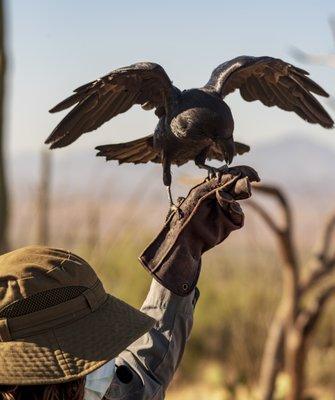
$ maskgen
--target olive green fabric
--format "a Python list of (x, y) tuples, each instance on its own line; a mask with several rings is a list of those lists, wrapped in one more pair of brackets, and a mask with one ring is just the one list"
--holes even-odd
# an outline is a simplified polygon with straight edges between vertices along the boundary
[(115, 357), (128, 346), (152, 327), (154, 320), (118, 299), (106, 293), (94, 270), (81, 258), (67, 251), (39, 246), (29, 246), (0, 256), (0, 385), (51, 384), (65, 382), (83, 377)]

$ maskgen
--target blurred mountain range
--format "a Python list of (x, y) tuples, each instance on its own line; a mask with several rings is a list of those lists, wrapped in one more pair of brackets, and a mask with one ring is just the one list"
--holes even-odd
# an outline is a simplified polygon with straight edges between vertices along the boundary
[[(293, 133), (285, 135), (279, 140), (254, 146), (249, 154), (236, 158), (234, 164), (246, 164), (254, 167), (264, 182), (272, 182), (280, 185), (297, 195), (304, 195), (308, 193), (320, 193), (324, 196), (335, 195), (335, 150), (313, 140), (306, 139), (303, 134)], [(162, 193), (161, 166), (152, 164), (136, 166), (127, 164), (119, 166), (114, 162), (107, 163), (102, 159), (94, 156), (94, 150), (90, 148), (78, 152), (75, 146), (67, 149), (52, 152), (53, 174), (52, 178), (53, 188), (56, 192), (84, 193), (88, 196), (106, 191), (112, 187), (121, 197), (132, 192), (134, 187), (142, 187), (151, 192)], [(40, 154), (36, 153), (17, 156), (9, 160), (9, 174), (13, 192), (24, 189), (30, 190), (37, 185), (40, 173)], [(206, 173), (195, 167), (193, 163), (189, 163), (183, 167), (173, 169), (175, 190), (186, 191), (180, 181), (201, 179)]]
[[(67, 149), (50, 152), (52, 164), (51, 222), (52, 230), (52, 244), (62, 246), (75, 245), (75, 241), (88, 240), (93, 232), (99, 232), (100, 237), (108, 238), (120, 235), (120, 231), (133, 235), (132, 230), (137, 232), (156, 231), (164, 220), (168, 207), (166, 191), (163, 186), (161, 165), (119, 165), (96, 157), (92, 148), (78, 150), (75, 145)], [(288, 190), (294, 209), (305, 246), (314, 243), (316, 230), (327, 215), (334, 210), (335, 190), (335, 150), (308, 139), (303, 135), (292, 134), (283, 136), (280, 140), (253, 146), (249, 155), (240, 157), (234, 161), (234, 165), (243, 164), (251, 165), (257, 170), (263, 181), (278, 184)], [(9, 179), (11, 191), (12, 241), (18, 245), (26, 244), (28, 239), (33, 240), (36, 236), (39, 213), (38, 189), (39, 184), (41, 151), (29, 154), (22, 154), (9, 160)], [(173, 169), (173, 193), (175, 198), (187, 194), (190, 187), (204, 179), (207, 173), (190, 163), (182, 167)], [(235, 235), (232, 243), (240, 244), (243, 239), (259, 237), (263, 244), (270, 239), (263, 224), (254, 225), (252, 212), (247, 207), (243, 208), (247, 212), (246, 229), (241, 234)], [(265, 201), (267, 207), (272, 207), (272, 202)], [(277, 212), (278, 208), (274, 206), (270, 212)], [(80, 230), (72, 228), (80, 226)], [(252, 234), (248, 236), (248, 228)]]
[(335, 152), (334, 148), (328, 147), (313, 140), (308, 140), (302, 135), (293, 134), (287, 135), (278, 141), (265, 144), (251, 150), (251, 152), (243, 158), (245, 163), (254, 166), (259, 173), (263, 181), (270, 181), (281, 185), (294, 193), (301, 193), (321, 191), (325, 193), (335, 193)]

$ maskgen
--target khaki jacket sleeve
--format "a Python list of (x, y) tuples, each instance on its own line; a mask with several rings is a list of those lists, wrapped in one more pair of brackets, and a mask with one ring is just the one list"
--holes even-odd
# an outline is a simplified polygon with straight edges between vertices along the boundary
[(194, 308), (198, 295), (197, 289), (185, 297), (178, 296), (163, 287), (153, 279), (148, 295), (140, 310), (157, 320), (153, 328), (130, 346), (116, 359), (117, 370), (113, 381), (107, 393), (105, 398), (109, 400), (159, 400), (164, 399), (166, 390), (174, 375), (183, 355), (186, 343), (192, 329)]

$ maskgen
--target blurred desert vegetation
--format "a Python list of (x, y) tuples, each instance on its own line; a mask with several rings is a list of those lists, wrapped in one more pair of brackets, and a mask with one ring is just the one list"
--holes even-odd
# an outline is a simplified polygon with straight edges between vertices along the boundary
[[(41, 243), (70, 249), (87, 259), (95, 268), (109, 291), (137, 307), (141, 306), (151, 279), (140, 266), (137, 257), (163, 224), (168, 202), (162, 187), (159, 166), (146, 166), (142, 168), (108, 166), (93, 158), (92, 153), (60, 153), (50, 154), (37, 148), (36, 153), (8, 160), (7, 171), (10, 214), (5, 213), (6, 206), (1, 207), (1, 224), (7, 226), (7, 233), (1, 242), (3, 250), (34, 243)], [(194, 328), (182, 364), (167, 396), (168, 399), (181, 400), (196, 399), (201, 400), (256, 399), (263, 352), (270, 327), (282, 293), (282, 263), (274, 236), (252, 209), (244, 205), (246, 212), (246, 224), (243, 230), (235, 233), (222, 245), (204, 256), (202, 273), (199, 285), (201, 296), (196, 309)], [(285, 132), (282, 141), (263, 145), (246, 158), (237, 161), (255, 166), (264, 180), (280, 185), (292, 200), (295, 223), (294, 235), (302, 264), (315, 254), (314, 245), (330, 213), (334, 211), (335, 183), (333, 172), (335, 168), (335, 155), (332, 150), (304, 139), (303, 132)], [(334, 399), (335, 387), (335, 303), (331, 300), (324, 311), (309, 344), (305, 399)], [(175, 172), (175, 191), (184, 195), (191, 183), (204, 177), (191, 167)], [(281, 371), (277, 378), (274, 399), (285, 399), (289, 390), (289, 377)], [(265, 203), (271, 215), (277, 217), (278, 211), (271, 203)], [(1, 52), (2, 77), (4, 73), (4, 58)], [(3, 155), (1, 166), (5, 166)], [(8, 214), (11, 220), (6, 224)]]
[[(160, 179), (161, 172), (158, 166), (135, 167), (110, 165), (84, 154), (62, 155), (57, 153), (50, 158), (42, 151), (38, 162), (34, 164), (23, 159), (11, 164), (10, 172), (11, 190), (11, 218), (10, 241), (12, 248), (32, 243), (43, 243), (70, 249), (84, 257), (94, 266), (108, 290), (137, 307), (141, 306), (151, 280), (137, 260), (138, 256), (163, 224), (168, 203)], [(263, 351), (268, 332), (281, 296), (282, 284), (282, 263), (274, 237), (254, 211), (244, 203), (246, 214), (245, 229), (235, 233), (222, 245), (204, 256), (202, 273), (199, 284), (201, 296), (196, 309), (194, 328), (181, 366), (169, 392), (167, 399), (216, 399), (252, 399), (256, 397)], [(256, 150), (252, 160), (245, 162), (262, 171), (262, 163), (272, 157), (272, 148), (276, 149), (278, 159), (266, 173), (289, 194), (293, 207), (297, 245), (302, 263), (315, 254), (314, 246), (334, 205), (335, 185), (328, 173), (335, 168), (335, 159), (333, 151), (305, 140), (298, 134), (276, 143), (270, 143)], [(335, 388), (334, 370), (335, 354), (335, 304), (332, 300), (327, 306), (313, 336), (307, 361), (306, 393), (317, 399), (332, 399)], [(203, 174), (188, 166), (175, 172), (175, 192), (185, 194), (192, 183), (203, 179)], [(289, 381), (286, 375), (282, 373), (278, 376), (274, 399), (284, 399), (287, 394)], [(312, 150), (315, 164), (300, 165), (293, 155), (300, 152), (302, 156)], [(293, 181), (288, 178), (287, 171), (282, 171), (279, 160), (285, 157), (295, 170)], [(267, 200), (265, 204), (273, 217), (279, 217), (279, 210)], [(313, 173), (314, 165), (319, 166), (314, 180)], [(24, 167), (30, 165), (29, 171)]]

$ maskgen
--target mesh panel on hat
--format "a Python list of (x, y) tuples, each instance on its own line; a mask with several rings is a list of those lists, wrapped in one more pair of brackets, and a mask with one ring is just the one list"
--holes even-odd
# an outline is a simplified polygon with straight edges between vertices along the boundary
[(0, 318), (13, 318), (32, 313), (57, 305), (72, 299), (82, 294), (87, 288), (83, 286), (68, 286), (66, 287), (54, 288), (49, 290), (37, 293), (27, 298), (18, 300), (8, 305), (2, 309), (0, 309)]

